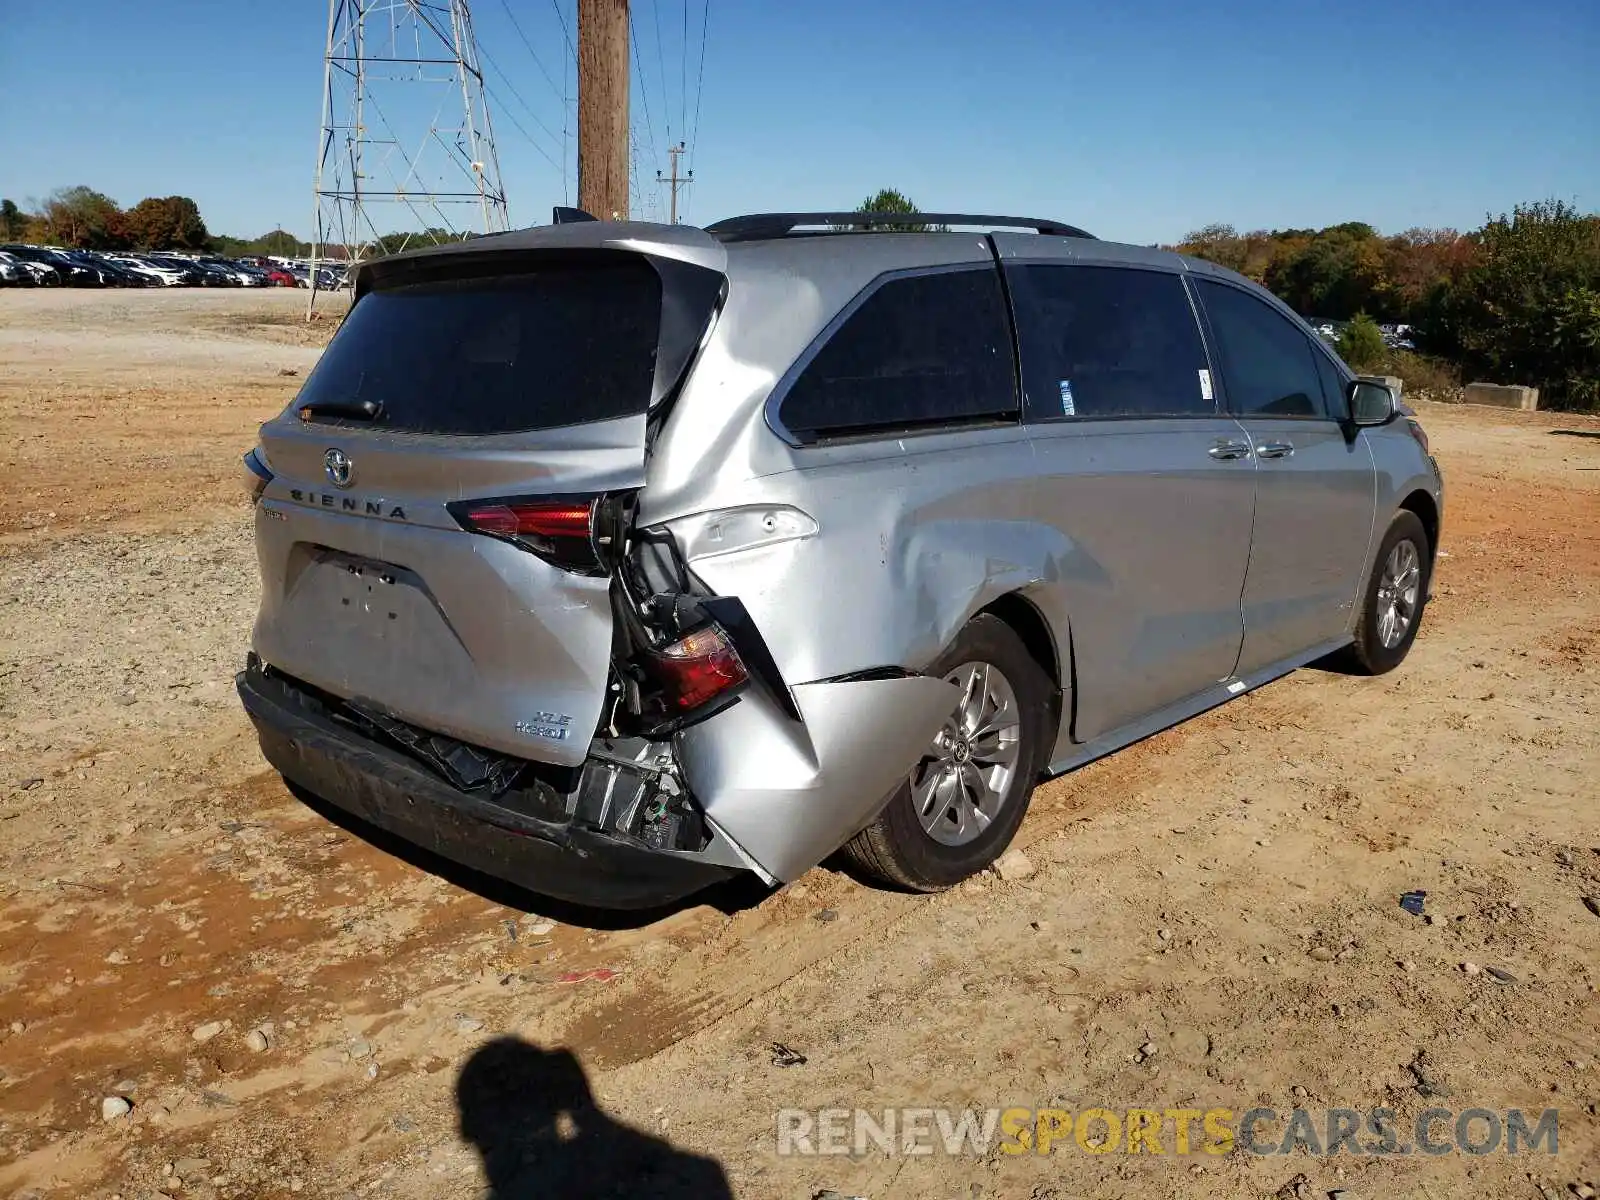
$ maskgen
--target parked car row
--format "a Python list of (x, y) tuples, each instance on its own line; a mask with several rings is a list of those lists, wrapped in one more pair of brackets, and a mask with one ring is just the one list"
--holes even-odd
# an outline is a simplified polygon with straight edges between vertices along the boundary
[[(233, 259), (215, 255), (182, 255), (174, 253), (93, 251), (17, 244), (0, 244), (0, 286), (143, 287), (178, 286), (231, 287), (310, 287), (310, 264), (293, 260), (256, 257)], [(347, 286), (347, 273), (342, 266), (319, 266), (316, 277), (318, 288), (332, 290)]]
[[(1393, 324), (1386, 323), (1378, 325), (1385, 344), (1390, 348), (1410, 351), (1415, 349), (1413, 338), (1414, 328), (1409, 324)], [(1350, 322), (1326, 320), (1307, 316), (1306, 321), (1325, 342), (1331, 345), (1337, 345), (1341, 331)]]

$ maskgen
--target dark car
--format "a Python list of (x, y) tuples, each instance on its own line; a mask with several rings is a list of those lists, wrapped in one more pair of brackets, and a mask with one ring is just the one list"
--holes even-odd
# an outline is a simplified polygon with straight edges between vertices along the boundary
[(154, 264), (179, 272), (183, 284), (191, 286), (205, 286), (209, 287), (226, 286), (230, 282), (219, 273), (194, 260), (173, 256), (153, 254), (147, 256)]
[(113, 287), (118, 286), (147, 286), (147, 281), (131, 272), (108, 261), (94, 252), (82, 250), (51, 249), (50, 253), (58, 260), (67, 262), (94, 275), (98, 280), (99, 286)]
[(161, 287), (160, 281), (152, 276), (135, 271), (102, 255), (91, 252), (83, 252), (83, 257), (94, 265), (108, 286), (146, 288), (144, 287)]
[(66, 286), (83, 287), (95, 287), (102, 286), (98, 275), (90, 269), (59, 257), (51, 250), (34, 246), (9, 244), (1, 247), (18, 259), (46, 267), (55, 273), (55, 282)]

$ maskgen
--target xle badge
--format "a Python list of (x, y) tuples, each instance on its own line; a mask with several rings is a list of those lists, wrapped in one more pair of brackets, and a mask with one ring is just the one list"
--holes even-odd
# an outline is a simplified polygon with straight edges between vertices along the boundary
[(550, 712), (535, 712), (527, 719), (516, 722), (515, 727), (518, 732), (524, 735), (551, 740), (565, 740), (569, 737), (571, 719), (570, 715)]

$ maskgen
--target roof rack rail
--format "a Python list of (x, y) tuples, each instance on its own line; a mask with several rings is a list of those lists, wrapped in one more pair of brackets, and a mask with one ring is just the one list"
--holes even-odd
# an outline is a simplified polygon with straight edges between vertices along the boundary
[(771, 239), (786, 237), (802, 226), (826, 225), (845, 228), (832, 232), (844, 232), (891, 226), (917, 225), (964, 225), (1032, 229), (1038, 234), (1093, 239), (1093, 235), (1075, 226), (1051, 220), (994, 215), (921, 212), (912, 214), (884, 212), (806, 212), (754, 214), (723, 219), (705, 227), (706, 232), (724, 242)]

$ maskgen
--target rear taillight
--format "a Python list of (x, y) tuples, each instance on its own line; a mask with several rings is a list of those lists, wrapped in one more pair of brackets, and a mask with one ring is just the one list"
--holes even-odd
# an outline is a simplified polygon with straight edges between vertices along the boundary
[(1411, 436), (1419, 443), (1425, 454), (1430, 453), (1430, 446), (1428, 437), (1425, 431), (1418, 421), (1408, 418), (1406, 424)]
[(243, 456), (241, 479), (252, 504), (259, 501), (266, 487), (274, 476), (263, 460), (258, 447), (250, 451)]
[(746, 681), (749, 675), (736, 650), (720, 626), (713, 624), (696, 631), (676, 642), (648, 654), (650, 672), (661, 687), (668, 709), (678, 714), (697, 709)]
[(563, 569), (581, 574), (597, 575), (606, 573), (598, 553), (594, 528), (597, 500), (570, 497), (561, 499), (470, 501), (451, 504), (448, 509), (464, 529), (506, 540)]

